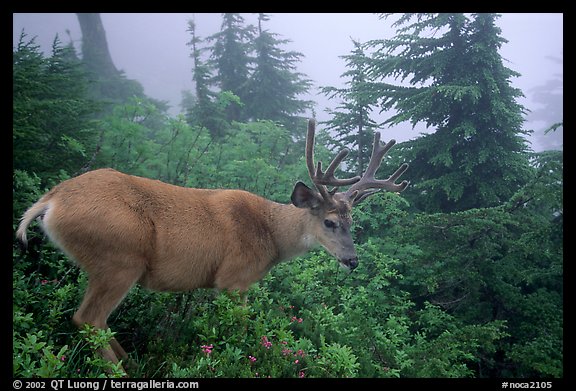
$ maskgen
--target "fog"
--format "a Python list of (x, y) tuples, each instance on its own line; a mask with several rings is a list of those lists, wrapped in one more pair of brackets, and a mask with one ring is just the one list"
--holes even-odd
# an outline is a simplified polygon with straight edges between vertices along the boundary
[[(138, 80), (143, 86), (147, 95), (156, 99), (168, 101), (171, 115), (179, 114), (182, 90), (193, 90), (190, 49), (186, 44), (190, 39), (186, 22), (194, 17), (197, 27), (197, 33), (202, 39), (219, 31), (222, 15), (209, 13), (195, 14), (152, 13), (146, 14), (133, 13), (101, 14), (113, 61), (118, 69), (123, 70), (128, 78)], [(506, 61), (505, 65), (522, 75), (512, 79), (512, 85), (522, 90), (525, 96), (518, 101), (531, 112), (526, 117), (525, 129), (535, 130), (530, 140), (535, 151), (563, 148), (563, 128), (544, 135), (544, 130), (555, 123), (563, 121), (563, 14), (503, 14), (497, 22), (507, 43), (502, 46), (500, 53)], [(392, 38), (395, 32), (391, 27), (391, 21), (379, 19), (377, 15), (361, 13), (319, 14), (269, 13), (270, 21), (264, 26), (270, 31), (292, 41), (283, 48), (305, 54), (298, 69), (315, 83), (310, 95), (300, 97), (316, 101), (315, 113), (320, 122), (330, 117), (324, 110), (337, 106), (337, 101), (327, 99), (317, 91), (319, 87), (328, 86), (342, 87), (346, 81), (339, 76), (347, 70), (340, 56), (349, 54), (352, 49), (351, 37), (363, 43), (371, 39)], [(13, 45), (17, 42), (23, 28), (29, 38), (36, 36), (36, 41), (47, 54), (57, 33), (65, 44), (71, 40), (80, 52), (81, 33), (75, 14), (13, 14)], [(408, 124), (384, 130), (383, 138), (403, 141), (417, 137), (422, 132), (432, 132), (419, 125), (414, 129)], [(256, 24), (257, 14), (242, 14), (247, 24)], [(378, 122), (390, 117), (389, 112), (373, 116)]]

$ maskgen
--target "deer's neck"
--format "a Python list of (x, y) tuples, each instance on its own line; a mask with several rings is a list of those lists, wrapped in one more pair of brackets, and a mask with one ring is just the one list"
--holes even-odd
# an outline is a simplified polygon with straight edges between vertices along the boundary
[(282, 204), (273, 203), (270, 209), (272, 236), (278, 251), (278, 257), (275, 261), (280, 262), (305, 253), (318, 245), (310, 229), (312, 217), (307, 209), (298, 208), (291, 204), (286, 205)]

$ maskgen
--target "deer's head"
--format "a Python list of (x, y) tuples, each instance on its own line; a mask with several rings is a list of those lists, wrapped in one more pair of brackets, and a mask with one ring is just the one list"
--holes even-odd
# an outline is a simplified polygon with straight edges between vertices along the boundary
[[(299, 208), (307, 208), (314, 217), (311, 221), (314, 226), (310, 231), (314, 233), (315, 239), (346, 268), (352, 270), (358, 266), (358, 261), (351, 233), (352, 218), (351, 213), (354, 206), (381, 189), (394, 192), (401, 192), (408, 186), (409, 182), (405, 180), (399, 184), (394, 183), (407, 170), (408, 164), (404, 163), (386, 180), (375, 180), (375, 174), (381, 164), (383, 158), (390, 148), (395, 144), (395, 140), (385, 143), (380, 142), (380, 133), (375, 133), (373, 148), (371, 157), (368, 167), (363, 175), (347, 179), (336, 179), (335, 174), (336, 169), (350, 151), (343, 149), (331, 162), (325, 172), (322, 171), (322, 162), (314, 163), (315, 120), (309, 120), (306, 144), (306, 162), (310, 177), (316, 189), (311, 189), (300, 181), (296, 184), (291, 197), (292, 203)], [(338, 192), (338, 188), (343, 186), (351, 186), (346, 192)], [(330, 191), (326, 186), (334, 186)]]

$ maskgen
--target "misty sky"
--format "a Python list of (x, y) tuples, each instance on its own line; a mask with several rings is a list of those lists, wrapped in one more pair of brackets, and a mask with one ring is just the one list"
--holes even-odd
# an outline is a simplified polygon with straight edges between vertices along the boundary
[[(204, 38), (220, 30), (221, 14), (121, 13), (117, 14), (101, 14), (112, 58), (117, 68), (124, 71), (128, 78), (137, 80), (143, 85), (148, 96), (169, 102), (172, 114), (178, 114), (183, 90), (193, 90), (190, 51), (186, 43), (190, 40), (186, 22), (194, 16), (198, 35)], [(523, 75), (512, 80), (513, 86), (521, 89), (526, 97), (518, 101), (531, 111), (524, 128), (534, 130), (531, 147), (537, 151), (545, 149), (563, 149), (562, 129), (544, 136), (542, 130), (563, 119), (562, 97), (563, 55), (563, 14), (503, 14), (497, 22), (502, 31), (502, 36), (509, 41), (500, 51), (508, 67)], [(285, 50), (297, 50), (305, 55), (298, 69), (315, 83), (310, 95), (301, 98), (317, 101), (316, 112), (318, 120), (327, 120), (326, 107), (335, 107), (338, 102), (328, 100), (322, 95), (318, 95), (318, 87), (327, 86), (342, 87), (345, 81), (339, 76), (346, 71), (344, 61), (337, 56), (349, 54), (352, 49), (351, 38), (363, 42), (373, 39), (389, 38), (394, 35), (390, 20), (380, 20), (377, 15), (361, 13), (284, 13), (270, 15), (271, 19), (264, 27), (292, 42), (284, 47)], [(81, 32), (75, 14), (13, 14), (13, 44), (15, 45), (23, 28), (30, 37), (37, 36), (37, 42), (48, 53), (56, 33), (64, 43), (69, 42), (68, 30), (76, 47), (80, 49)], [(423, 126), (413, 129), (407, 124), (383, 130), (383, 139), (395, 138), (399, 141), (411, 139), (426, 131)], [(257, 14), (242, 14), (247, 24), (256, 24)], [(373, 118), (381, 122), (390, 116), (385, 113)]]

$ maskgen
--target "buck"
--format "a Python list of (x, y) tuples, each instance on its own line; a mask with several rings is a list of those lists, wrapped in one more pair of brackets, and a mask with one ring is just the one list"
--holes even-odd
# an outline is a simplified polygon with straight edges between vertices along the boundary
[[(358, 261), (351, 233), (351, 208), (380, 189), (395, 192), (403, 191), (409, 182), (395, 183), (409, 165), (405, 163), (385, 181), (374, 178), (384, 156), (396, 141), (380, 143), (380, 133), (375, 133), (372, 156), (364, 176), (337, 180), (334, 172), (347, 154), (347, 150), (341, 150), (323, 173), (321, 161), (314, 165), (315, 121), (309, 120), (306, 141), (306, 163), (315, 191), (301, 182), (296, 183), (291, 196), (291, 205), (280, 204), (242, 190), (215, 190), (184, 188), (149, 179), (124, 174), (111, 169), (97, 169), (65, 181), (54, 187), (24, 213), (17, 231), (17, 236), (23, 244), (27, 243), (26, 230), (33, 220), (38, 219), (47, 236), (70, 258), (76, 261), (88, 275), (88, 285), (82, 302), (72, 321), (79, 327), (88, 324), (101, 329), (107, 329), (107, 319), (135, 283), (152, 290), (165, 291), (185, 291), (201, 288), (245, 291), (278, 263), (303, 253), (320, 244), (347, 269), (357, 268)], [(128, 356), (116, 340), (112, 339), (109, 347), (100, 351), (102, 357), (115, 363)], [(338, 187), (351, 185), (347, 192), (337, 192)], [(329, 191), (327, 185), (336, 187)]]

